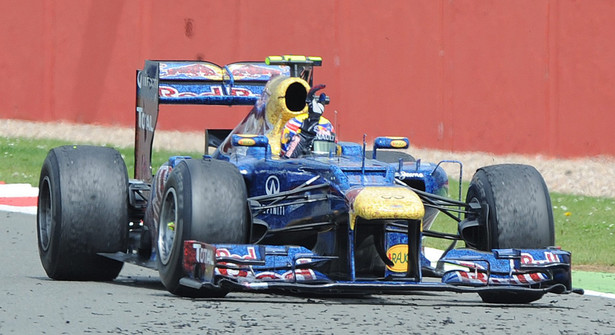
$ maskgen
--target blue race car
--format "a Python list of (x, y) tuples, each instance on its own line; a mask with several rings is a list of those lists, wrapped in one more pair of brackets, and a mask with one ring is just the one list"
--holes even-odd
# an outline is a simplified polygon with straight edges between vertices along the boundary
[[(534, 167), (523, 165), (498, 165), (479, 168), (471, 182), (464, 201), (448, 197), (448, 177), (440, 164), (421, 162), (405, 152), (410, 143), (406, 137), (376, 137), (369, 151), (364, 143), (340, 142), (335, 135), (335, 126), (322, 115), (330, 97), (318, 92), (325, 86), (313, 84), (313, 68), (322, 64), (320, 57), (274, 56), (263, 62), (240, 62), (221, 67), (209, 62), (146, 61), (144, 69), (137, 72), (135, 155), (135, 179), (129, 179), (125, 163), (119, 153), (111, 148), (90, 146), (65, 146), (51, 149), (41, 169), (37, 223), (40, 258), (49, 278), (61, 280), (114, 280), (126, 261), (158, 270), (163, 284), (173, 294), (190, 297), (221, 297), (232, 291), (270, 292), (319, 295), (396, 294), (418, 290), (433, 291), (476, 292), (485, 302), (530, 303), (548, 293), (583, 292), (572, 288), (570, 253), (554, 247), (554, 223), (549, 194), (544, 180)], [(253, 105), (250, 113), (232, 130), (206, 130), (206, 141), (217, 149), (200, 157), (173, 156), (153, 173), (151, 166), (151, 152), (160, 104)], [(451, 246), (433, 263), (424, 257), (423, 237), (450, 239)], [(430, 230), (439, 212), (458, 223), (458, 232), (453, 234)]]

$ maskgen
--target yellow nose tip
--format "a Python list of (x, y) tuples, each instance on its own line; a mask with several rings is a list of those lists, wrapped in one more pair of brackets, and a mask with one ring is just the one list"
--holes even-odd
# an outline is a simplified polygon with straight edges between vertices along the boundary
[(170, 230), (174, 231), (175, 229), (175, 224), (174, 222), (170, 222), (167, 224), (167, 228)]

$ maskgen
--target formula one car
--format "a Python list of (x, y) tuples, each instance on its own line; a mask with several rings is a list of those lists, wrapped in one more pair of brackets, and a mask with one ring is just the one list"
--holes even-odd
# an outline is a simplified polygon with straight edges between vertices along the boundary
[[(123, 157), (113, 148), (75, 145), (55, 148), (50, 151), (41, 170), (37, 222), (39, 251), (43, 267), (51, 279), (113, 281), (126, 261), (158, 270), (163, 285), (173, 294), (189, 297), (221, 297), (232, 291), (268, 292), (315, 295), (399, 294), (418, 290), (478, 293), (484, 302), (527, 303), (541, 298), (546, 293), (580, 292), (571, 288), (571, 254), (554, 246), (554, 224), (549, 193), (541, 175), (530, 165), (498, 165), (479, 168), (471, 182), (464, 201), (448, 197), (448, 177), (440, 164), (421, 162), (405, 152), (410, 143), (406, 137), (376, 137), (369, 151), (365, 143), (338, 142), (333, 127), (321, 114), (329, 99), (313, 81), (313, 69), (323, 63), (320, 57), (276, 56), (261, 62), (240, 62), (221, 67), (209, 62), (146, 61), (144, 69), (137, 72), (135, 179), (129, 179)], [(246, 118), (232, 130), (208, 130), (206, 142), (217, 146), (215, 152), (198, 157), (173, 156), (153, 173), (151, 166), (152, 145), (160, 104), (254, 105)], [(424, 256), (423, 237), (436, 237), (451, 240), (451, 246), (433, 264)], [(438, 213), (458, 222), (458, 232), (454, 234), (430, 230)], [(302, 150), (288, 154), (298, 144)], [(456, 242), (466, 245), (456, 249)]]

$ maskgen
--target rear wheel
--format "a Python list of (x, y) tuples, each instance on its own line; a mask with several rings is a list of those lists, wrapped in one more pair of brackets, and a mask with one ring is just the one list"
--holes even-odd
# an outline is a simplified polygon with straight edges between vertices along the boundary
[(53, 279), (64, 280), (97, 280), (104, 281), (116, 278), (122, 267), (123, 263), (97, 255), (102, 252), (109, 253), (126, 250), (128, 241), (128, 177), (125, 164), (119, 152), (111, 148), (87, 146), (63, 146), (51, 150), (46, 157), (40, 174), (37, 218), (38, 248), (42, 264), (48, 276)]
[[(464, 239), (468, 245), (483, 251), (488, 251), (492, 249), (514, 248), (535, 249), (553, 246), (555, 242), (554, 231), (554, 222), (550, 196), (546, 185), (540, 173), (532, 166), (512, 164), (483, 167), (476, 172), (471, 182), (467, 195), (466, 202), (478, 201), (482, 207), (489, 209), (483, 217), (479, 217), (479, 225), (463, 232)], [(495, 290), (478, 293), (484, 302), (493, 303), (527, 303), (540, 299), (545, 293), (536, 292), (501, 290)]]
[(247, 199), (245, 183), (235, 166), (226, 162), (215, 160), (194, 160), (188, 159), (180, 163), (175, 167), (167, 180), (163, 197), (156, 245), (158, 256), (158, 267), (161, 279), (168, 291), (177, 295), (191, 297), (221, 297), (227, 294), (228, 290), (209, 288), (198, 290), (180, 285), (180, 279), (184, 276), (183, 267), (183, 240), (196, 240), (207, 243), (243, 244), (248, 242), (249, 222), (247, 215)]

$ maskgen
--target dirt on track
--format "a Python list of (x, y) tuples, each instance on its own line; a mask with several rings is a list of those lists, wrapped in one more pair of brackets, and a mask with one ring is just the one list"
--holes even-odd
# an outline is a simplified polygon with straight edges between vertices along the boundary
[[(519, 163), (531, 165), (537, 168), (543, 176), (550, 190), (555, 192), (591, 196), (615, 198), (615, 157), (603, 156), (572, 159), (560, 159), (547, 157), (539, 155), (497, 155), (480, 152), (453, 152), (412, 147), (407, 151), (416, 158), (428, 162), (438, 162), (442, 160), (456, 160), (463, 163), (463, 180), (469, 180), (478, 168), (488, 165), (507, 163)], [(134, 146), (134, 129), (130, 128), (64, 123), (47, 123), (10, 120), (0, 120), (0, 136), (9, 137), (42, 138), (51, 138), (71, 141), (76, 144), (87, 143), (103, 144), (119, 147), (129, 147)], [(155, 135), (154, 148), (182, 151), (204, 152), (204, 132), (183, 132), (158, 130)], [(451, 177), (458, 176), (459, 166), (455, 164), (443, 164), (444, 168)]]

